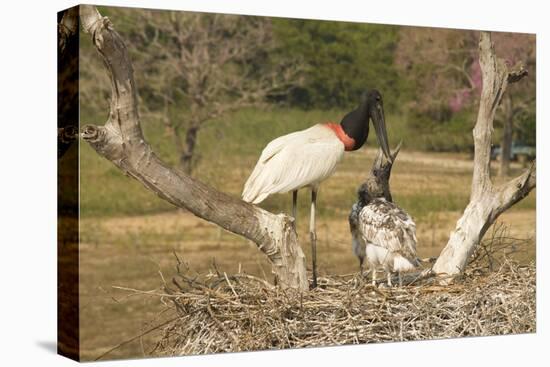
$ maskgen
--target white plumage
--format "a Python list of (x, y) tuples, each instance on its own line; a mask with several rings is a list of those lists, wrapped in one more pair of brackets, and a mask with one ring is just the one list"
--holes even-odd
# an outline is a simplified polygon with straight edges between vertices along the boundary
[(376, 280), (376, 269), (381, 267), (388, 273), (388, 285), (391, 285), (391, 272), (398, 272), (401, 285), (401, 273), (415, 269), (420, 264), (416, 255), (416, 227), (411, 217), (395, 204), (382, 198), (371, 199), (367, 204), (360, 202), (354, 204), (349, 218), (353, 250), (360, 261), (361, 268), (366, 257), (373, 272), (373, 284)]
[(257, 204), (270, 195), (276, 193), (285, 193), (309, 186), (316, 189), (321, 182), (333, 174), (337, 164), (341, 159), (344, 153), (344, 145), (332, 130), (323, 124), (317, 124), (307, 129), (282, 136), (270, 142), (263, 151), (252, 173), (245, 184), (242, 196), (245, 201)]
[(352, 151), (358, 149), (365, 144), (369, 133), (369, 121), (372, 120), (378, 141), (386, 157), (390, 159), (389, 149), (383, 107), (382, 97), (379, 91), (373, 89), (364, 92), (358, 107), (344, 116), (339, 124), (333, 123), (317, 124), (307, 129), (282, 136), (270, 142), (263, 151), (252, 173), (246, 182), (242, 194), (243, 200), (256, 204), (260, 203), (271, 194), (293, 192), (292, 215), (295, 220), (297, 216), (297, 200), (298, 190), (305, 187), (311, 187), (310, 229), (312, 268), (312, 287), (315, 288), (317, 284), (316, 259), (316, 244), (315, 217), (317, 194), (320, 183), (333, 174), (345, 151)]

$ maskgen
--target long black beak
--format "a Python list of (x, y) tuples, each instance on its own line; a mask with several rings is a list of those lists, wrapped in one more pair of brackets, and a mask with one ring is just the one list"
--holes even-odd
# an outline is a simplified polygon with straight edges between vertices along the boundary
[(391, 162), (393, 161), (390, 151), (389, 146), (387, 134), (383, 107), (380, 103), (376, 103), (376, 105), (371, 110), (371, 119), (372, 119), (378, 142), (383, 152), (387, 159)]

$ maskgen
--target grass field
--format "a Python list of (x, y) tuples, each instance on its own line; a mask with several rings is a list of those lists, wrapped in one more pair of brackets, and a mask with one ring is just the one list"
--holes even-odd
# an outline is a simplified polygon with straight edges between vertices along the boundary
[[(161, 273), (168, 282), (175, 264), (174, 251), (198, 273), (209, 271), (214, 261), (219, 271), (236, 272), (240, 266), (246, 272), (272, 279), (269, 265), (254, 245), (182, 210), (177, 210), (145, 189), (138, 183), (120, 173), (112, 164), (101, 158), (86, 145), (81, 144), (81, 177), (81, 341), (85, 359), (92, 359), (115, 345), (140, 333), (164, 306), (158, 297), (137, 297), (114, 286), (151, 290), (162, 285)], [(441, 250), (468, 200), (472, 163), (467, 154), (433, 153), (416, 152), (408, 148), (407, 142), (416, 138), (406, 128), (405, 119), (389, 116), (387, 120), (389, 137), (393, 145), (403, 138), (404, 146), (394, 166), (391, 183), (394, 200), (411, 214), (417, 223), (419, 257), (435, 256)], [(244, 110), (208, 124), (200, 134), (198, 149), (200, 157), (195, 176), (222, 191), (238, 196), (265, 143), (278, 136), (326, 120), (339, 120), (342, 111), (312, 111), (282, 110), (268, 111)], [(355, 198), (355, 192), (369, 170), (376, 152), (373, 147), (375, 139), (372, 135), (368, 141), (368, 148), (346, 154), (336, 173), (321, 186), (318, 202), (318, 265), (320, 274), (343, 274), (357, 272), (357, 259), (352, 255), (347, 216)], [(535, 210), (536, 196), (534, 192), (498, 219), (509, 227), (508, 237), (530, 239), (528, 250), (516, 255), (521, 261), (535, 258)], [(161, 157), (172, 164), (177, 161), (172, 142), (155, 123), (144, 120), (144, 128), (147, 138)], [(309, 257), (309, 244), (307, 240), (308, 193), (304, 192), (299, 197), (298, 233), (305, 253)], [(116, 350), (109, 357), (130, 357), (150, 347), (153, 336), (146, 336)], [(275, 195), (260, 205), (273, 212), (290, 212), (291, 195)], [(514, 174), (520, 173), (521, 167), (514, 166)]]

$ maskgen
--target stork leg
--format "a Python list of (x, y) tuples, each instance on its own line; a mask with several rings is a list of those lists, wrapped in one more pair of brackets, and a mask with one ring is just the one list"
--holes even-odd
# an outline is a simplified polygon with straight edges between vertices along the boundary
[(399, 287), (402, 287), (403, 286), (402, 275), (400, 271), (398, 273)]
[(363, 267), (364, 261), (364, 257), (359, 257), (359, 263), (360, 271), (360, 275), (363, 276), (364, 272), (364, 265)]
[(372, 285), (375, 286), (376, 286), (377, 274), (376, 267), (372, 267)]
[(312, 189), (311, 201), (310, 224), (311, 253), (312, 259), (312, 277), (313, 275), (312, 288), (317, 287), (317, 273), (316, 264), (317, 266), (316, 257), (316, 241), (317, 239), (315, 227), (315, 213), (317, 194), (317, 189)]
[(387, 283), (388, 287), (392, 287), (392, 283), (391, 279), (392, 275), (391, 277), (391, 273), (389, 270), (387, 273)]
[(294, 219), (294, 224), (296, 230), (297, 224), (297, 218), (296, 220), (297, 212), (297, 198), (298, 192), (299, 191), (296, 190), (292, 191), (292, 216)]

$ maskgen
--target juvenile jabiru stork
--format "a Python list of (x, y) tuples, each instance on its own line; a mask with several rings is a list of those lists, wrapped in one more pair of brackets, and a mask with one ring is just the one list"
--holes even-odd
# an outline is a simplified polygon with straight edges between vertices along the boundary
[(277, 138), (269, 143), (264, 149), (253, 171), (245, 184), (242, 196), (243, 200), (256, 204), (261, 202), (271, 194), (293, 192), (292, 215), (296, 221), (296, 207), (298, 190), (305, 187), (311, 187), (310, 235), (312, 254), (313, 287), (317, 286), (315, 213), (317, 196), (320, 183), (329, 177), (334, 173), (337, 164), (342, 158), (345, 151), (353, 151), (359, 149), (366, 142), (369, 132), (369, 119), (372, 120), (378, 142), (386, 156), (390, 159), (390, 155), (384, 115), (382, 96), (379, 91), (373, 89), (363, 93), (359, 106), (344, 116), (340, 124), (332, 123), (321, 123), (304, 130), (291, 133)]
[[(377, 268), (381, 267), (386, 271), (388, 286), (392, 287), (391, 274), (397, 271), (400, 286), (402, 286), (402, 272), (410, 271), (419, 266), (420, 262), (416, 255), (416, 225), (410, 216), (402, 209), (393, 202), (389, 188), (389, 179), (392, 162), (382, 162), (382, 155), (379, 151), (370, 177), (360, 187), (358, 191), (358, 200), (352, 207), (349, 217), (350, 230), (352, 235), (352, 245), (353, 251), (359, 260), (360, 270), (362, 274), (365, 257), (368, 261), (372, 272), (372, 282), (375, 286)], [(392, 157), (393, 160), (398, 153), (399, 147)]]

